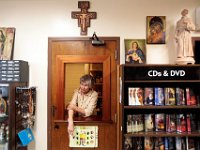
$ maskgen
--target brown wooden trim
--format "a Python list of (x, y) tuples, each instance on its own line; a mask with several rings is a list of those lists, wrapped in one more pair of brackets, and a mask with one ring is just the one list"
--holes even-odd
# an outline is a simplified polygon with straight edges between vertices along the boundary
[[(63, 119), (64, 121), (64, 113), (65, 109), (63, 103), (64, 105), (64, 90), (61, 89), (64, 89), (64, 69), (65, 63), (89, 63), (87, 62), (94, 63), (103, 63), (103, 101), (103, 116), (102, 120), (110, 120), (111, 114), (109, 110), (110, 110), (110, 93), (105, 89), (110, 89), (110, 56), (104, 56), (106, 55), (101, 56), (97, 56), (96, 55), (95, 60), (93, 55), (84, 55), (86, 56), (80, 55), (57, 55), (56, 58), (56, 76), (58, 77), (57, 82), (57, 90), (55, 98), (58, 99), (59, 99), (59, 103), (57, 103), (55, 107), (60, 108), (56, 110), (56, 119)], [(107, 102), (105, 104), (105, 101), (109, 101)]]

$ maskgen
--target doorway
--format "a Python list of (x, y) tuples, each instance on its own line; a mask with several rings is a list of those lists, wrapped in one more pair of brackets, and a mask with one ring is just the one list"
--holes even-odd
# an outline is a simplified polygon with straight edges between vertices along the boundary
[(98, 104), (93, 117), (88, 118), (84, 120), (75, 120), (75, 125), (81, 125), (98, 126), (99, 131), (98, 138), (98, 147), (94, 148), (97, 150), (117, 150), (117, 119), (118, 114), (117, 105), (117, 92), (118, 88), (117, 83), (118, 72), (117, 70), (119, 63), (119, 37), (102, 37), (101, 39), (105, 41), (105, 45), (99, 46), (93, 46), (90, 39), (86, 37), (82, 38), (49, 38), (48, 49), (48, 150), (66, 150), (77, 149), (75, 148), (69, 148), (69, 140), (67, 130), (67, 116), (66, 105), (70, 100), (70, 96), (74, 88), (79, 85), (79, 78), (84, 74), (91, 74), (95, 79), (95, 89), (98, 93)]

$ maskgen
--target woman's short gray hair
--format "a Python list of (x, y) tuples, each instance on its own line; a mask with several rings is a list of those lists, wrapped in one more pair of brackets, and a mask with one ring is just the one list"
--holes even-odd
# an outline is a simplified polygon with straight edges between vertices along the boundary
[(85, 74), (87, 75), (83, 75), (80, 79), (80, 83), (87, 83), (90, 89), (91, 88), (92, 88), (94, 84), (94, 78), (89, 74)]

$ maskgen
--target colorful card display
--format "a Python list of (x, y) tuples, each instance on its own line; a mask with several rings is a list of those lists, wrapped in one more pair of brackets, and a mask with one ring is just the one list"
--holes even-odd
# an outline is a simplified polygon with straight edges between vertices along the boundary
[(70, 140), (69, 147), (98, 147), (98, 126), (75, 126), (74, 129), (74, 135), (72, 136), (70, 136)]

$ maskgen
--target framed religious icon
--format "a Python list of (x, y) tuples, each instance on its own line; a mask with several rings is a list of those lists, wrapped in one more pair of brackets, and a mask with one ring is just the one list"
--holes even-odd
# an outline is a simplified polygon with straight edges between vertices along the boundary
[(146, 62), (146, 46), (145, 41), (146, 43), (145, 39), (126, 39), (124, 40), (125, 46), (125, 63), (128, 64), (145, 64)]
[(147, 44), (164, 44), (167, 42), (165, 41), (166, 35), (166, 17), (164, 16), (147, 16)]
[(0, 60), (12, 60), (13, 55), (14, 43), (15, 32), (15, 28), (12, 28), (0, 27)]

